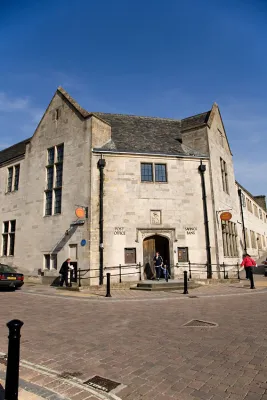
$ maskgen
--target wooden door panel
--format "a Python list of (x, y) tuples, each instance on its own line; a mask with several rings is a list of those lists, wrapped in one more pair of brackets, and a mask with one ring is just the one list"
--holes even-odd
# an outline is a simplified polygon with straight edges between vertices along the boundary
[(151, 279), (155, 274), (155, 270), (153, 260), (155, 253), (155, 239), (156, 238), (152, 237), (144, 240), (143, 245), (143, 253), (144, 271), (147, 279)]

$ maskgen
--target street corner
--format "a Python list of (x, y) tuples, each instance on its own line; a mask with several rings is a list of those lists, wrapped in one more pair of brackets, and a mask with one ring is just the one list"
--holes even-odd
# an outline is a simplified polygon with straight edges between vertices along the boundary
[[(43, 399), (58, 400), (82, 400), (86, 399), (97, 400), (122, 400), (115, 393), (125, 388), (125, 386), (119, 383), (102, 377), (96, 376), (80, 379), (79, 375), (71, 372), (60, 372), (47, 368), (42, 365), (30, 363), (25, 360), (21, 360), (20, 365), (19, 394), (19, 400), (39, 400)], [(4, 389), (5, 381), (5, 370), (1, 367), (0, 374), (0, 400), (5, 400), (5, 395)]]

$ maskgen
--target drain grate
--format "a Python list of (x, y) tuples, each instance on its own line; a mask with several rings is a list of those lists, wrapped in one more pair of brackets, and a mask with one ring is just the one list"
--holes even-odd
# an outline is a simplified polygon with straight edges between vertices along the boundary
[(192, 320), (183, 325), (185, 327), (215, 327), (219, 326), (215, 323), (201, 320)]
[(188, 298), (199, 298), (196, 296), (188, 296)]
[(95, 376), (83, 383), (86, 384), (97, 389), (107, 392), (109, 392), (114, 389), (121, 384), (119, 383), (99, 376)]

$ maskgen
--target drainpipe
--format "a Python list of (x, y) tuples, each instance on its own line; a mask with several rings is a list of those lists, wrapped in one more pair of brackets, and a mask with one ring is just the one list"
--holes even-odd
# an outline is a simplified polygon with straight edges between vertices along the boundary
[(101, 159), (98, 160), (98, 166), (100, 174), (99, 198), (99, 263), (100, 261), (99, 268), (99, 285), (103, 285), (103, 281), (104, 277), (103, 274), (104, 270), (103, 265), (103, 254), (104, 250), (103, 239), (103, 200), (104, 178), (104, 168), (106, 164), (105, 160), (101, 158)]
[(238, 190), (238, 194), (240, 203), (240, 207), (242, 220), (243, 239), (244, 239), (244, 253), (248, 252), (247, 251), (247, 247), (246, 238), (245, 230), (244, 217), (243, 211), (242, 196), (242, 192), (240, 188)]
[(205, 235), (206, 243), (207, 263), (207, 279), (211, 279), (212, 277), (211, 253), (210, 246), (209, 224), (208, 218), (207, 201), (206, 191), (205, 180), (205, 176), (204, 174), (206, 170), (206, 165), (203, 165), (201, 160), (201, 163), (198, 168), (201, 175), (202, 194), (203, 206), (204, 215)]

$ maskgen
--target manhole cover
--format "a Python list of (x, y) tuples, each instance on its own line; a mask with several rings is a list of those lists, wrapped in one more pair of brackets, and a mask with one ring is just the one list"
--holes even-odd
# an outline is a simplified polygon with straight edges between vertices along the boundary
[(120, 383), (98, 376), (94, 376), (94, 377), (83, 383), (86, 384), (97, 389), (107, 392), (109, 392), (114, 389), (118, 386), (120, 385)]
[(196, 296), (188, 296), (188, 298), (199, 298)]
[(198, 320), (192, 320), (183, 325), (183, 326), (188, 327), (216, 327), (219, 326), (215, 323), (206, 321)]

